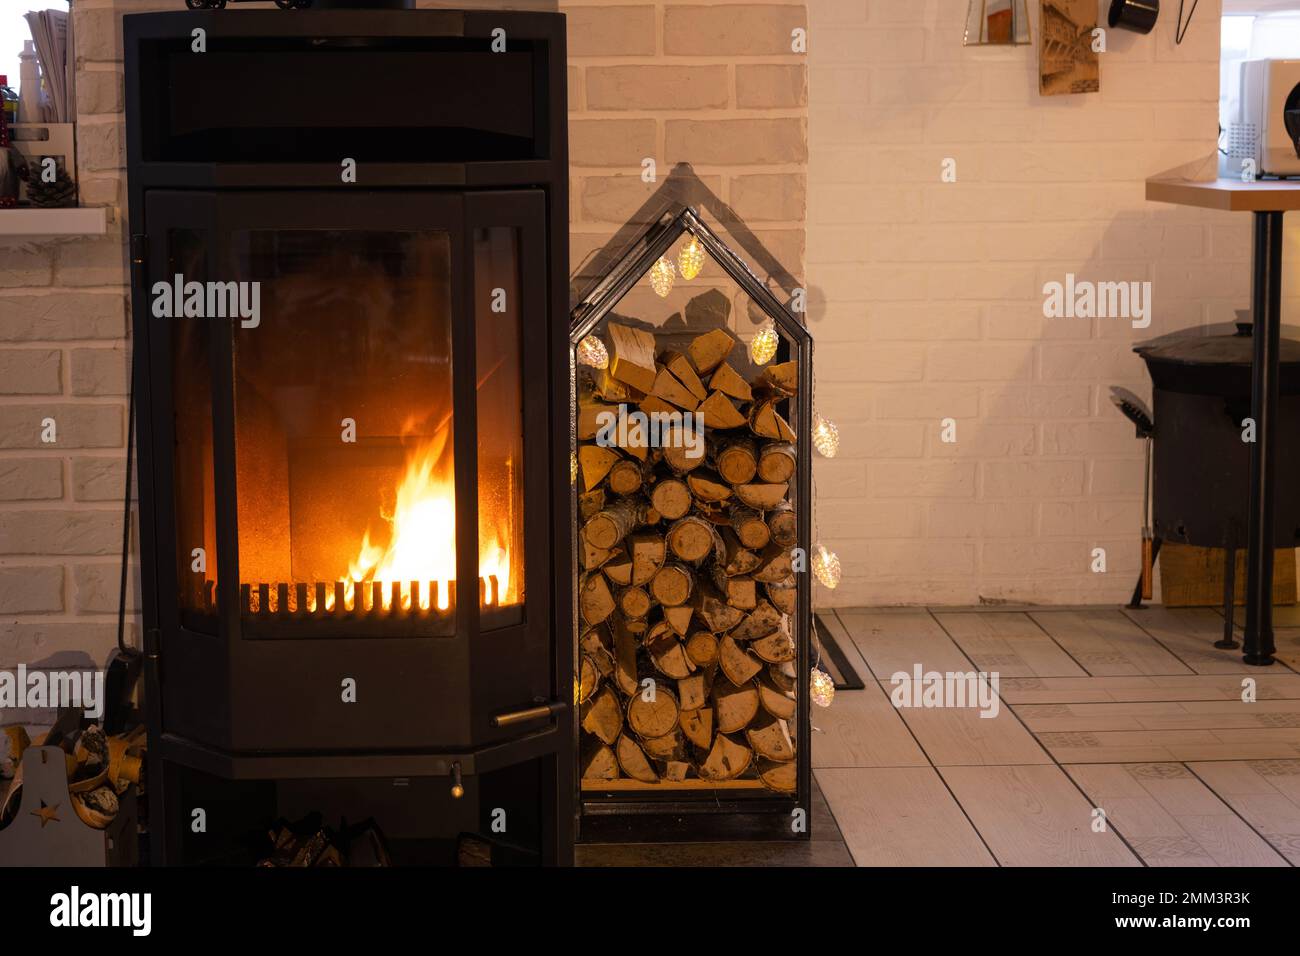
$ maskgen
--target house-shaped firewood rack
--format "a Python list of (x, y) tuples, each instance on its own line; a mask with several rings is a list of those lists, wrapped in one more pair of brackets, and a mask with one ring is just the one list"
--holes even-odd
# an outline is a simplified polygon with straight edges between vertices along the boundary
[[(812, 612), (808, 559), (811, 549), (812, 338), (801, 319), (691, 207), (680, 205), (649, 227), (574, 308), (571, 317), (571, 421), (575, 692), (580, 711), (575, 732), (580, 841), (808, 837), (811, 788), (808, 686)], [(633, 423), (638, 412), (651, 434), (639, 441)]]

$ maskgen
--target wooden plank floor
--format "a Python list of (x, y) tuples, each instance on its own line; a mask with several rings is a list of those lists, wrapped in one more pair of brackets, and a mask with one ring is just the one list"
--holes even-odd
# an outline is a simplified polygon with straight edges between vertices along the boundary
[(1071, 766), (1068, 771), (1096, 807), (1105, 808), (1108, 825), (1123, 833), (1128, 843), (1147, 865), (1164, 867), (1263, 866), (1286, 866), (1288, 861), (1224, 801), (1188, 768), (1178, 763)]
[[(1223, 619), (1212, 610), (1148, 608), (1137, 611), (1114, 608), (1030, 609), (842, 609), (822, 617), (868, 686), (862, 691), (840, 691), (830, 710), (814, 713), (813, 758), (815, 776), (855, 863), (864, 866), (1287, 866), (1300, 860), (1300, 610), (1278, 609), (1278, 665), (1265, 669), (1244, 666), (1239, 652), (1215, 649)], [(911, 674), (918, 664), (925, 673), (997, 672), (1001, 707), (995, 719), (981, 718), (974, 708), (931, 707), (895, 708), (889, 698), (893, 674)], [(1104, 810), (1104, 827), (1093, 823)]]

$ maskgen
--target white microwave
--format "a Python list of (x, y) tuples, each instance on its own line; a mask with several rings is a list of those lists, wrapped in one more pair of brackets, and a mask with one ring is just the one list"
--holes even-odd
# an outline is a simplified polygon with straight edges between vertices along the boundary
[(1294, 110), (1293, 125), (1300, 133), (1300, 60), (1265, 59), (1244, 61), (1241, 65), (1238, 122), (1228, 128), (1228, 170), (1234, 174), (1244, 171), (1246, 160), (1253, 160), (1256, 176), (1300, 176), (1300, 159), (1295, 140), (1288, 131), (1286, 113)]

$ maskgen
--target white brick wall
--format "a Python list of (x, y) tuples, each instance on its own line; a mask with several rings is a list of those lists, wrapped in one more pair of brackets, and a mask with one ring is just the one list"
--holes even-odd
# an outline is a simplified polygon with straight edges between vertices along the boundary
[[(110, 232), (105, 238), (0, 244), (0, 668), (72, 648), (103, 658), (113, 643), (115, 621), (125, 425), (127, 287), (121, 18), (125, 13), (184, 9), (181, 0), (76, 0), (74, 14), (78, 38), (78, 144), (83, 204), (110, 206)], [(664, 171), (677, 160), (693, 162), (704, 181), (752, 223), (761, 241), (797, 276), (802, 271), (807, 147), (806, 58), (789, 50), (790, 29), (808, 23), (803, 4), (769, 0), (732, 4), (692, 0), (418, 0), (418, 7), (562, 10), (568, 15), (571, 181), (574, 265), (605, 242), (647, 197), (640, 177), (642, 157), (655, 157)], [(57, 417), (60, 441), (54, 448), (39, 441), (39, 422), (46, 416)]]
[[(819, 0), (811, 5), (807, 271), (817, 344), (817, 405), (842, 429), (841, 457), (816, 464), (820, 538), (841, 556), (845, 575), (839, 590), (819, 593), (820, 604), (1119, 601), (1132, 589), (1141, 498), (1141, 445), (1108, 401), (1108, 386), (1119, 383), (1149, 396), (1145, 371), (1130, 349), (1133, 341), (1199, 322), (1228, 320), (1248, 303), (1249, 220), (1145, 203), (1142, 181), (1153, 173), (1209, 154), (1216, 144), (1219, 0), (1203, 0), (1183, 46), (1173, 44), (1175, 3), (1149, 37), (1110, 30), (1099, 95), (1041, 98), (1037, 86), (1037, 49), (969, 50), (961, 46), (965, 0)], [(1123, 320), (1044, 320), (1042, 286), (1069, 273), (1094, 280), (1152, 280), (1156, 311), (1151, 329), (1136, 330)], [(1107, 574), (1089, 572), (1092, 548), (1107, 549)], [(943, 418), (957, 420), (957, 444), (939, 441)], [(941, 183), (941, 162), (956, 158), (958, 182)], [(1300, 258), (1300, 237), (1292, 237), (1288, 259)], [(1036, 38), (1039, 4), (1030, 0)]]

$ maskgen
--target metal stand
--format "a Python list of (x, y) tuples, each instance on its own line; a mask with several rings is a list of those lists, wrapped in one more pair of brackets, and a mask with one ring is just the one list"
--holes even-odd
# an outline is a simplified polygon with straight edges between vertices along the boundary
[(1251, 445), (1245, 636), (1242, 660), (1249, 665), (1264, 666), (1273, 664), (1272, 588), (1274, 561), (1274, 491), (1275, 441), (1279, 378), (1281, 270), (1284, 213), (1280, 211), (1254, 212), (1252, 295), (1253, 334), (1252, 415), (1255, 425), (1255, 442)]

